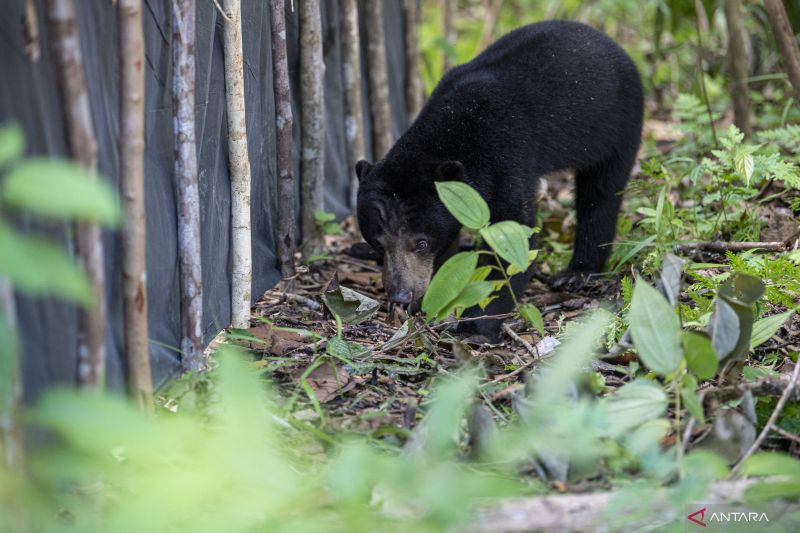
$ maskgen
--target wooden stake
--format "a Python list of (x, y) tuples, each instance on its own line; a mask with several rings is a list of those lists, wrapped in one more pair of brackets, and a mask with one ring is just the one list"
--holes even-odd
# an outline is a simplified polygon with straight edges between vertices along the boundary
[(118, 139), (120, 156), (120, 184), (125, 216), (125, 224), (122, 230), (122, 252), (123, 302), (125, 345), (129, 393), (144, 410), (153, 411), (153, 391), (148, 342), (148, 316), (146, 274), (146, 236), (144, 170), (145, 131), (144, 114), (144, 75), (145, 53), (140, 0), (119, 0), (118, 11), (120, 34), (120, 130)]
[[(73, 0), (48, 0), (48, 21), (55, 65), (57, 70), (71, 154), (93, 175), (97, 172), (97, 148), (85, 79), (75, 8)], [(91, 284), (93, 295), (93, 304), (90, 309), (79, 309), (78, 328), (78, 357), (77, 380), (80, 387), (99, 391), (104, 387), (106, 355), (105, 337), (107, 322), (105, 302), (105, 280), (102, 242), (100, 228), (95, 224), (78, 223), (76, 227), (76, 246), (78, 255)]]
[(301, 231), (304, 255), (308, 256), (319, 255), (322, 251), (322, 234), (317, 226), (315, 213), (323, 208), (324, 166), (324, 79), (325, 65), (323, 60), (321, 15), (319, 2), (306, 1), (299, 3), (300, 56), (301, 130), (302, 134), (301, 147)]
[(232, 326), (236, 328), (247, 328), (249, 324), (251, 301), (252, 273), (251, 222), (251, 169), (248, 151), (245, 105), (241, 17), (241, 0), (224, 0), (224, 7), (228, 19), (223, 23), (224, 33), (224, 47), (229, 161), (231, 188), (231, 229), (232, 281), (231, 304)]
[(388, 84), (387, 65), (383, 16), (383, 0), (367, 0), (365, 13), (368, 30), (367, 37), (367, 51), (368, 71), (369, 103), (372, 129), (371, 133), (373, 158), (378, 160), (384, 157), (390, 149), (392, 144)]
[(180, 270), (182, 338), (181, 342), (182, 364), (185, 371), (198, 371), (204, 368), (202, 327), (203, 305), (200, 217), (198, 174), (195, 133), (195, 0), (173, 0), (173, 31), (172, 36), (173, 70), (172, 88), (178, 233), (178, 251)]
[(292, 164), (292, 147), (293, 143), (292, 130), (293, 125), (288, 68), (284, 4), (284, 0), (270, 0), (270, 14), (274, 97), (276, 114), (277, 150), (277, 210), (278, 214), (277, 235), (278, 258), (283, 279), (289, 283), (295, 274), (294, 260), (295, 240), (295, 183)]
[(350, 178), (350, 207), (356, 209), (359, 182), (355, 172), (355, 164), (365, 157), (363, 109), (362, 111), (360, 39), (359, 34), (357, 0), (342, 0), (341, 7), (342, 26), (343, 84), (345, 115), (345, 132), (347, 155), (347, 166)]

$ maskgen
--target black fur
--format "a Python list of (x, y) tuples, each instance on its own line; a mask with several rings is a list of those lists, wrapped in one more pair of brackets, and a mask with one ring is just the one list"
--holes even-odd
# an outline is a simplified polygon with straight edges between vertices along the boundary
[[(510, 219), (535, 226), (538, 179), (547, 173), (568, 168), (576, 171), (577, 234), (569, 270), (575, 272), (602, 272), (614, 234), (622, 193), (637, 155), (641, 133), (643, 108), (641, 79), (630, 57), (606, 35), (583, 24), (565, 21), (549, 21), (525, 26), (506, 35), (469, 63), (454, 68), (444, 76), (417, 118), (384, 159), (373, 166), (363, 161), (356, 167), (361, 183), (358, 199), (358, 217), (363, 237), (376, 248), (379, 234), (389, 231), (428, 236), (438, 266), (453, 252), (460, 228), (436, 197), (433, 181), (460, 179), (476, 188), (488, 203), (493, 221)], [(490, 305), (489, 314), (507, 311), (512, 307), (509, 294)], [(520, 293), (529, 279), (530, 272), (514, 277), (515, 292)], [(498, 322), (479, 321), (476, 328), (483, 333), (496, 329)]]

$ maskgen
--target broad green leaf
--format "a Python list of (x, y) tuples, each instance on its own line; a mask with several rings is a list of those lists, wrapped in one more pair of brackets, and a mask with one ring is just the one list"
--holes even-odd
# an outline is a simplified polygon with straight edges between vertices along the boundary
[[(763, 296), (765, 289), (764, 283), (759, 279), (750, 275), (737, 273), (719, 287), (717, 300), (714, 313), (711, 318), (709, 325), (709, 329), (714, 347), (720, 360), (728, 358), (737, 359), (746, 355), (749, 350), (750, 340), (754, 319), (752, 308), (753, 304)], [(738, 328), (738, 334), (733, 333)]]
[(471, 281), (485, 281), (493, 269), (492, 265), (488, 265), (476, 268), (470, 280)]
[(746, 185), (749, 186), (754, 168), (754, 159), (752, 154), (744, 152), (736, 155), (734, 159), (735, 167), (737, 171), (745, 180)]
[(739, 318), (734, 308), (726, 300), (718, 298), (715, 303), (715, 309), (709, 320), (708, 328), (708, 332), (711, 338), (713, 348), (716, 353), (719, 360), (724, 359), (728, 354), (732, 353), (737, 344), (740, 334)]
[(490, 296), (494, 289), (493, 283), (485, 281), (472, 281), (466, 285), (462, 291), (437, 314), (437, 318), (441, 320), (445, 318), (456, 308), (467, 309), (476, 305)]
[(434, 183), (438, 196), (448, 210), (461, 224), (470, 229), (477, 230), (487, 225), (490, 220), (490, 214), (488, 206), (485, 201), (475, 189), (465, 183), (452, 181)]
[(764, 282), (757, 277), (741, 273), (737, 273), (719, 287), (718, 291), (718, 295), (728, 300), (734, 300), (744, 305), (752, 305), (764, 295), (765, 287)]
[(687, 374), (683, 376), (680, 394), (685, 407), (692, 417), (698, 420), (701, 424), (705, 422), (704, 411), (702, 404), (696, 392), (698, 384), (696, 378), (690, 374)]
[(422, 303), (422, 310), (430, 320), (437, 316), (441, 310), (460, 294), (473, 275), (478, 259), (478, 253), (471, 251), (459, 253), (447, 260), (437, 271), (425, 293)]
[(660, 288), (672, 307), (676, 307), (679, 299), (680, 291), (680, 284), (684, 261), (680, 258), (672, 254), (667, 254), (664, 259), (659, 282)]
[(792, 309), (783, 313), (778, 314), (763, 318), (755, 322), (752, 329), (752, 333), (750, 341), (750, 351), (770, 339), (783, 325), (786, 321), (794, 312)]
[(640, 379), (625, 385), (617, 390), (616, 394), (607, 400), (608, 419), (610, 424), (608, 429), (610, 436), (618, 436), (650, 420), (661, 417), (667, 410), (667, 397), (661, 387), (649, 381)]
[(522, 317), (532, 326), (536, 329), (540, 336), (544, 336), (545, 334), (544, 324), (542, 314), (536, 306), (532, 304), (526, 304), (521, 306), (519, 311)]
[(53, 295), (83, 304), (88, 307), (92, 302), (92, 291), (87, 278), (67, 252), (62, 248), (50, 242), (37, 237), (20, 235), (11, 228), (0, 222), (0, 275), (8, 278), (16, 289), (34, 295)]
[(742, 466), (741, 473), (745, 475), (756, 476), (764, 476), (785, 475), (800, 481), (800, 461), (796, 458), (780, 453), (766, 452), (759, 452), (750, 457)]
[(687, 331), (683, 333), (683, 343), (684, 355), (688, 367), (699, 379), (704, 380), (712, 378), (716, 375), (719, 363), (716, 353), (709, 338), (701, 333)]
[(3, 167), (22, 156), (25, 148), (25, 141), (23, 132), (20, 126), (14, 123), (0, 125), (0, 167)]
[(41, 215), (56, 218), (64, 218), (97, 223), (109, 226), (115, 226), (122, 220), (117, 197), (111, 186), (100, 178), (95, 178), (81, 166), (72, 162), (36, 158), (26, 160), (13, 167), (4, 180), (3, 199), (7, 205)]
[(503, 259), (517, 268), (520, 272), (525, 271), (528, 267), (529, 241), (531, 234), (531, 230), (520, 224), (514, 221), (508, 221), (500, 222), (484, 228), (479, 231), (481, 235), (494, 252), (495, 252)]
[(682, 359), (680, 323), (675, 312), (661, 293), (640, 279), (636, 284), (629, 314), (630, 328), (636, 349), (643, 363), (651, 370), (662, 376), (666, 375), (678, 369)]

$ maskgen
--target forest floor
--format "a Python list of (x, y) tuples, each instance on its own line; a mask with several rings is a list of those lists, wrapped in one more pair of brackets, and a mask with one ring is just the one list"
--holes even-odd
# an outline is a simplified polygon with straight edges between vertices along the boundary
[[(299, 270), (291, 293), (279, 286), (267, 292), (254, 307), (250, 330), (228, 331), (228, 340), (252, 350), (259, 357), (255, 364), (264, 370), (286, 400), (285, 414), (324, 439), (341, 432), (365, 435), (391, 446), (404, 446), (424, 412), (434, 379), (451, 373), (468, 361), (478, 364), (483, 371), (479, 392), (484, 413), (501, 426), (513, 417), (516, 399), (524, 396), (527, 376), (548, 360), (566, 327), (577, 317), (601, 306), (615, 313), (623, 306), (620, 280), (624, 275), (633, 278), (636, 268), (598, 277), (576, 292), (554, 291), (535, 278), (529, 285), (522, 301), (532, 303), (543, 313), (544, 335), (519, 317), (509, 317), (503, 326), (500, 342), (494, 345), (479, 337), (459, 338), (448, 333), (448, 324), (428, 324), (422, 316), (410, 317), (387, 310), (379, 263), (351, 256), (352, 247), (362, 241), (352, 216), (341, 223), (342, 234), (326, 236), (326, 255)], [(800, 349), (800, 320), (796, 314), (770, 339), (759, 347), (749, 361), (745, 378), (773, 382), (775, 387), (763, 386), (764, 401), (758, 403), (758, 427), (763, 426), (793, 369), (793, 360)], [(550, 181), (539, 202), (544, 215), (542, 244), (552, 253), (568, 251), (574, 228), (574, 217), (570, 211), (571, 178), (562, 176)], [(607, 394), (631, 380), (637, 370), (635, 351), (619, 348), (610, 334), (605, 350), (609, 353), (593, 362), (593, 386), (599, 394)], [(778, 196), (760, 206), (763, 241), (784, 241), (797, 248), (797, 224)], [(789, 450), (796, 454), (800, 446), (800, 416), (790, 408), (782, 418), (787, 435), (773, 433), (763, 445)], [(725, 251), (691, 251), (683, 253), (700, 266), (693, 271), (709, 278), (726, 270)], [(666, 155), (679, 137), (671, 123), (650, 120), (645, 130), (655, 151)], [(358, 318), (339, 325), (325, 303), (326, 298)], [(711, 393), (724, 385), (709, 379), (697, 392)], [(367, 301), (346, 301), (353, 293), (341, 294), (340, 286), (367, 297)], [(622, 215), (636, 224), (644, 216), (626, 207)], [(691, 436), (707, 436), (710, 422), (696, 425)], [(540, 268), (546, 276), (554, 262), (542, 260)], [(767, 303), (769, 314), (787, 309)], [(662, 442), (665, 447), (676, 442), (673, 433)], [(691, 304), (691, 296), (683, 291), (680, 300)], [(633, 188), (640, 176), (632, 177)]]

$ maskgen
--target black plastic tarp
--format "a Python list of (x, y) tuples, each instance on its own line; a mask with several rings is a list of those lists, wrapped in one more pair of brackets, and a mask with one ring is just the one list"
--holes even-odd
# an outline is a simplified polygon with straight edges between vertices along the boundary
[[(162, 383), (179, 369), (180, 310), (173, 160), (171, 80), (171, 3), (167, 0), (143, 0), (143, 20), (146, 45), (146, 193), (150, 350), (156, 384)], [(229, 323), (230, 315), (230, 188), (227, 164), (225, 100), (221, 18), (211, 0), (197, 0), (197, 35), (196, 122), (201, 208), (204, 299), (204, 332), (207, 342)], [(253, 296), (257, 297), (279, 280), (275, 256), (275, 133), (268, 3), (263, 0), (242, 0), (246, 111), (252, 183)], [(23, 23), (24, 1), (5, 2), (0, 23), (0, 122), (17, 121), (26, 132), (29, 154), (65, 155), (67, 151), (63, 115), (47, 38), (45, 3), (37, 0), (42, 56), (35, 64), (24, 54)], [(113, 184), (118, 181), (119, 159), (117, 143), (119, 96), (118, 33), (115, 3), (105, 0), (76, 0), (81, 44), (95, 130), (99, 147), (99, 169)], [(73, 383), (76, 372), (76, 314), (74, 305), (51, 299), (17, 296), (22, 341), (24, 386), (28, 400), (50, 385)], [(325, 150), (326, 208), (340, 216), (347, 215), (350, 171), (346, 164), (342, 87), (340, 14), (336, 0), (322, 0), (323, 42), (325, 62), (326, 146)], [(104, 238), (109, 313), (107, 383), (110, 388), (121, 388), (124, 379), (120, 241), (117, 233), (105, 231)], [(394, 137), (406, 126), (404, 96), (404, 55), (401, 1), (384, 0), (385, 22)], [(297, 13), (290, 12), (292, 3), (287, 0), (287, 31), (295, 120), (295, 142), (299, 144), (299, 110)], [(26, 219), (17, 221), (23, 227), (69, 245), (72, 230), (67, 226)], [(369, 133), (368, 111), (365, 106), (366, 128)]]

